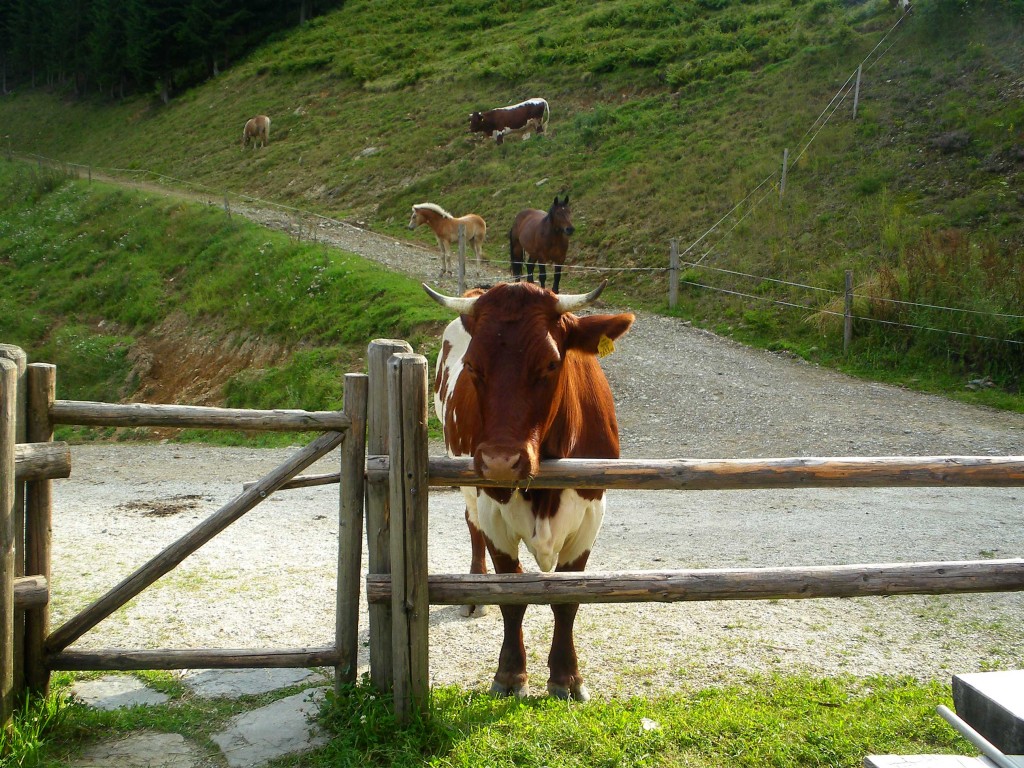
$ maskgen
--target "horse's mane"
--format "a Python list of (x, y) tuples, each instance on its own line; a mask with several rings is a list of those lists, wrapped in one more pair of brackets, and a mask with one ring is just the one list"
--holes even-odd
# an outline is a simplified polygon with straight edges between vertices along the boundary
[(440, 206), (433, 203), (421, 203), (419, 204), (414, 204), (412, 207), (417, 210), (422, 209), (428, 209), (446, 218), (454, 218), (454, 216)]

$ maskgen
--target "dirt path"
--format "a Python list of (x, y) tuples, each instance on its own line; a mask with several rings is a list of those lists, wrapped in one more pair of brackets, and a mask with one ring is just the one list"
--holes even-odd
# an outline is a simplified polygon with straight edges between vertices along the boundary
[[(753, 350), (669, 319), (644, 314), (604, 364), (616, 394), (625, 456), (710, 458), (833, 455), (1003, 455), (1023, 453), (1024, 417), (853, 379), (776, 354)], [(593, 606), (581, 608), (576, 637), (584, 673), (595, 696), (644, 695), (728, 681), (756, 671), (909, 675), (947, 680), (952, 673), (1024, 664), (1024, 599), (1018, 593), (945, 597)], [(734, 567), (1017, 557), (1024, 553), (1022, 489), (808, 490), (787, 491), (611, 492), (606, 522), (591, 561), (592, 570)], [(332, 642), (337, 490), (329, 487), (278, 493), (127, 607), (83, 638), (83, 646), (234, 647), (322, 645)], [(123, 577), (284, 458), (286, 452), (160, 444), (74, 447), (73, 479), (57, 482), (54, 533), (54, 624)], [(436, 607), (431, 611), (431, 674), (434, 683), (486, 688), (496, 663), (502, 627), (496, 610), (482, 620), (461, 619), (454, 608)], [(317, 237), (454, 292), (453, 280), (436, 281), (437, 253), (347, 225), (319, 220)], [(469, 565), (460, 494), (440, 490), (431, 497), (430, 558), (433, 572), (461, 572)], [(543, 691), (551, 612), (536, 606), (527, 612), (527, 647), (536, 690)], [(270, 226), (294, 227), (294, 219), (265, 210), (245, 214)], [(487, 281), (503, 276), (504, 263), (496, 260), (469, 279)], [(429, 232), (413, 235), (430, 244)]]

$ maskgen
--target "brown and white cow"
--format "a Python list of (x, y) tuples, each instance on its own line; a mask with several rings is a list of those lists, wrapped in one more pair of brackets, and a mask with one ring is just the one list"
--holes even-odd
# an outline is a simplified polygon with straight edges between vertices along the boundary
[(251, 141), (254, 151), (258, 144), (265, 147), (269, 144), (269, 136), (271, 120), (267, 115), (258, 115), (251, 118), (246, 122), (243, 130), (242, 143), (244, 149)]
[(542, 98), (533, 98), (514, 105), (480, 112), (473, 112), (470, 116), (470, 132), (483, 132), (495, 138), (497, 144), (501, 144), (506, 133), (533, 127), (538, 134), (545, 132), (550, 112), (548, 102)]
[[(459, 298), (445, 297), (423, 286), (435, 301), (461, 314), (444, 332), (435, 379), (435, 406), (444, 428), (446, 447), (452, 455), (471, 456), (476, 473), (486, 479), (516, 484), (514, 488), (464, 488), (471, 537), (486, 544), (496, 573), (520, 573), (519, 546), (524, 543), (542, 571), (583, 571), (602, 523), (605, 507), (603, 489), (530, 489), (540, 460), (562, 458), (619, 458), (618, 429), (611, 389), (596, 357), (629, 329), (635, 318), (630, 314), (577, 316), (572, 312), (595, 301), (605, 284), (587, 295), (558, 295), (529, 283), (502, 283), (484, 292)], [(553, 696), (586, 700), (590, 698), (579, 672), (572, 631), (579, 604), (553, 605), (554, 629), (548, 664), (550, 671), (547, 689)], [(505, 635), (491, 693), (524, 696), (529, 692), (522, 624), (526, 606), (501, 606)], [(473, 572), (486, 572), (482, 546), (474, 555)]]

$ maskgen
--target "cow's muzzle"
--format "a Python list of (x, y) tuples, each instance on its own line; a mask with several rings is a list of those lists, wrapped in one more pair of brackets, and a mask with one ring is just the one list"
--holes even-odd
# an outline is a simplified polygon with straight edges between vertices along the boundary
[(528, 478), (535, 470), (527, 450), (519, 447), (503, 446), (495, 444), (482, 444), (477, 450), (474, 456), (474, 463), (477, 473), (485, 479), (498, 482), (506, 482), (513, 483)]

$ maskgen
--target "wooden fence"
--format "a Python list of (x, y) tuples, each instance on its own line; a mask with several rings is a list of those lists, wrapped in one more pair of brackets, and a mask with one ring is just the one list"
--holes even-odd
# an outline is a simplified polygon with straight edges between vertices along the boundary
[[(0, 344), (0, 729), (9, 727), (16, 699), (27, 691), (46, 692), (51, 670), (107, 670), (334, 666), (338, 685), (355, 680), (358, 645), (358, 621), (368, 379), (364, 374), (346, 374), (342, 412), (263, 411), (171, 405), (113, 404), (55, 399), (56, 370), (53, 365), (27, 364), (22, 350)], [(71, 646), (82, 635), (181, 563), (184, 559), (338, 445), (341, 449), (340, 469), (339, 532), (335, 640), (334, 646), (296, 649), (78, 650)], [(319, 432), (323, 433), (256, 483), (245, 486), (239, 495), (52, 632), (49, 623), (51, 480), (71, 475), (70, 450), (66, 444), (52, 442), (55, 424)]]
[[(394, 691), (396, 712), (403, 721), (426, 704), (428, 689), (428, 605), (528, 604), (806, 598), (1006, 591), (1024, 590), (1024, 559), (767, 568), (619, 572), (432, 575), (427, 572), (427, 507), (429, 486), (501, 486), (478, 479), (468, 458), (432, 458), (428, 456), (426, 428), (428, 403), (427, 362), (420, 356), (396, 351), (395, 342), (389, 347), (370, 347), (370, 453), (367, 464), (367, 487), (390, 486), (390, 575), (385, 567), (369, 568), (366, 587), (370, 611), (390, 615), (390, 629), (383, 618), (370, 624), (371, 680)], [(948, 456), (944, 457), (804, 458), (699, 461), (567, 460), (541, 462), (540, 474), (531, 480), (531, 487), (557, 488), (574, 487), (683, 490), (829, 487), (1024, 486), (1024, 456), (1000, 457)], [(377, 527), (373, 546), (383, 549), (387, 526)], [(386, 397), (390, 402), (390, 418), (377, 412)]]
[[(393, 690), (397, 715), (403, 721), (425, 706), (428, 693), (428, 625), (430, 604), (526, 604), (799, 598), (1024, 590), (1024, 559), (771, 568), (495, 575), (430, 575), (427, 568), (427, 514), (430, 486), (493, 485), (476, 478), (470, 460), (428, 456), (427, 424), (430, 401), (426, 360), (402, 341), (376, 339), (368, 348), (368, 375), (346, 374), (343, 412), (259, 411), (160, 405), (117, 405), (55, 400), (54, 366), (18, 363), (16, 354), (0, 355), (0, 618), (4, 724), (8, 722), (16, 694), (22, 690), (45, 690), (50, 670), (109, 670), (232, 667), (335, 666), (337, 685), (355, 679), (363, 515), (370, 567), (366, 579), (369, 620), (371, 681), (384, 691)], [(69, 475), (71, 464), (68, 446), (52, 442), (53, 424), (72, 424), (323, 431), (322, 435), (260, 481), (244, 487), (241, 494), (56, 630), (48, 628), (50, 480)], [(336, 639), (333, 647), (271, 650), (76, 650), (71, 646), (82, 634), (140, 592), (275, 490), (340, 482)], [(1024, 486), (1024, 457), (804, 458), (699, 461), (569, 460), (543, 462), (532, 486), (691, 490), (818, 487)], [(308, 476), (297, 474), (339, 444), (343, 447), (339, 472)], [(24, 413), (26, 442), (18, 440), (18, 421)], [(16, 502), (16, 489), (24, 480), (28, 486)], [(20, 407), (17, 394), (28, 393)]]

